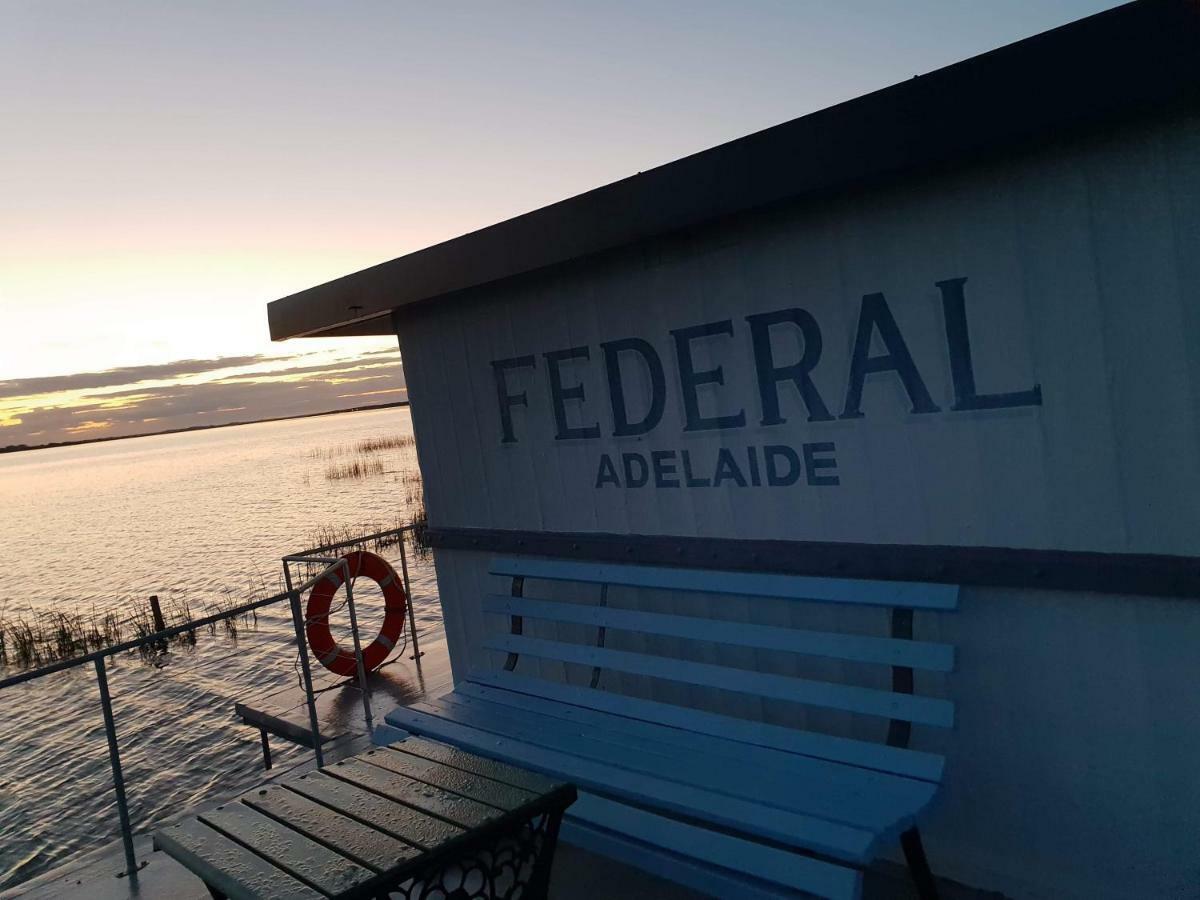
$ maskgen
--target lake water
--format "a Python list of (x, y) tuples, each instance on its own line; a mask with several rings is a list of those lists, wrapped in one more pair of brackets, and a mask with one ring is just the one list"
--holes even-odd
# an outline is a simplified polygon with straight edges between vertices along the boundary
[[(0, 585), (0, 619), (34, 618), (52, 611), (114, 610), (121, 617), (145, 610), (149, 594), (160, 595), (168, 612), (186, 603), (195, 618), (221, 605), (281, 591), (281, 557), (319, 544), (318, 529), (381, 530), (408, 521), (419, 492), (419, 475), (412, 445), (356, 456), (352, 447), (363, 439), (413, 434), (406, 407), (0, 455), (0, 554), (6, 574)], [(236, 641), (201, 630), (195, 649), (174, 648), (159, 668), (132, 656), (113, 660), (109, 672), (134, 827), (141, 832), (197, 802), (250, 787), (262, 776), (258, 733), (234, 720), (233, 699), (296, 684), (294, 632), (286, 603), (260, 611), (256, 628), (241, 627)], [(94, 669), (89, 665), (0, 691), (0, 890), (26, 880), (85, 848), (109, 842), (116, 836), (116, 816)], [(441, 629), (432, 565), (409, 556), (418, 632)], [(355, 592), (363, 608), (361, 627), (369, 638), (382, 616), (382, 599), (366, 586)], [(362, 478), (329, 479), (327, 469), (358, 459), (380, 460), (383, 469)], [(306, 751), (275, 741), (278, 762)], [(399, 571), (396, 550), (384, 551)]]

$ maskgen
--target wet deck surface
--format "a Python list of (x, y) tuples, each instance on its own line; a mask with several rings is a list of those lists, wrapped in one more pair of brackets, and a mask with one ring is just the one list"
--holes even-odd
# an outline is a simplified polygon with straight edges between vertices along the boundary
[[(207, 900), (212, 899), (201, 881), (162, 852), (152, 852), (149, 836), (137, 840), (137, 857), (149, 861), (140, 874), (138, 892), (131, 891), (127, 879), (113, 877), (122, 866), (121, 848), (116, 844), (96, 858), (63, 868), (39, 881), (38, 888), (2, 896), (20, 897), (24, 900), (50, 900), (57, 897), (72, 900)], [(556, 855), (550, 891), (553, 900), (702, 900), (707, 896), (658, 878), (648, 873), (560, 842)], [(902, 868), (889, 865), (887, 869), (868, 873), (864, 887), (864, 900), (918, 900)], [(944, 881), (938, 884), (943, 900), (1005, 900), (1000, 894), (978, 891)]]
[[(412, 659), (410, 650), (370, 675), (368, 681), (368, 695), (375, 725), (381, 724), (386, 713), (397, 706), (411, 704), (439, 696), (451, 690), (453, 685), (444, 635), (439, 632), (422, 638), (420, 663)], [(318, 717), (318, 727), (325, 752), (341, 757), (349, 744), (361, 749), (370, 736), (357, 680), (331, 676), (327, 671), (315, 665), (313, 675)], [(287, 731), (302, 735), (306, 744), (311, 745), (311, 728), (304, 690), (296, 684), (268, 694), (248, 694), (238, 698), (238, 707), (246, 707), (252, 715), (261, 714), (285, 724)], [(288, 738), (273, 732), (269, 737), (272, 748), (288, 744)], [(253, 725), (245, 725), (250, 732), (258, 729)]]

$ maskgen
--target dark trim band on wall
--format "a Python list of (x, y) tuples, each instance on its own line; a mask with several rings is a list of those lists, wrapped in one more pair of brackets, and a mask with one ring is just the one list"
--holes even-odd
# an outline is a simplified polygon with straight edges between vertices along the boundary
[(1030, 549), (706, 538), (654, 535), (631, 535), (450, 528), (429, 528), (427, 537), (434, 548), (484, 551), (606, 561), (719, 569), (763, 571), (814, 576), (937, 582), (970, 585), (1200, 598), (1200, 558), (1146, 554), (1124, 554)]

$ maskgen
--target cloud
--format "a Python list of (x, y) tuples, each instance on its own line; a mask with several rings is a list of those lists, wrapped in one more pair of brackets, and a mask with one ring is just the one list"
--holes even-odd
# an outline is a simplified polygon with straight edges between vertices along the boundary
[[(314, 377), (385, 368), (389, 369), (397, 366), (397, 362), (373, 362), (334, 364), (327, 363), (301, 366), (291, 366), (279, 372), (234, 374), (217, 379), (222, 383), (253, 383), (271, 380), (287, 380), (296, 381), (303, 375)], [(399, 355), (397, 351), (390, 351), (398, 362)]]
[(114, 368), (103, 371), (0, 381), (0, 399), (30, 396), (61, 391), (84, 390), (138, 383), (142, 381), (171, 379), (225, 369), (242, 367), (260, 363), (271, 358), (260, 355), (221, 357), (211, 359), (189, 359), (160, 364)]
[[(392, 361), (384, 361), (377, 352), (363, 353), (363, 360), (332, 359), (316, 365), (308, 353), (285, 358), (271, 357), (226, 357), (219, 360), (183, 360), (168, 364), (5, 383), (42, 386), (48, 383), (71, 387), (36, 395), (20, 394), (21, 399), (0, 405), (0, 445), (48, 443), (98, 437), (124, 436), (205, 425), (309, 414), (406, 399), (406, 389), (398, 351), (390, 351)], [(260, 371), (232, 372), (226, 377), (196, 377), (239, 366), (260, 367)], [(139, 381), (118, 381), (108, 376), (119, 371), (133, 374)]]

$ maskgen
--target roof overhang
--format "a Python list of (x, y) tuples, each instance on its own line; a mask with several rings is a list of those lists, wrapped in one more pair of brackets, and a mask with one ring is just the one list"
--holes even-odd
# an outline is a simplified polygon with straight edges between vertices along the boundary
[(1078, 134), (1195, 103), (1200, 99), (1200, 0), (1140, 0), (633, 176), (540, 209), (277, 300), (267, 305), (271, 338), (392, 334), (391, 311), (741, 214), (819, 197)]

